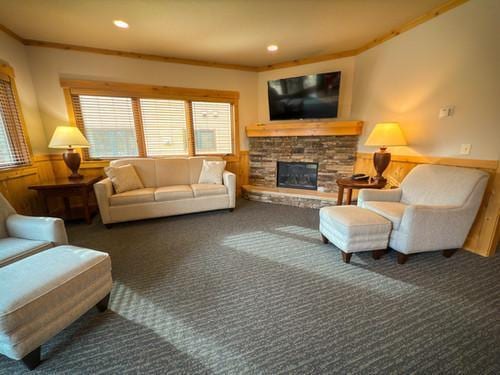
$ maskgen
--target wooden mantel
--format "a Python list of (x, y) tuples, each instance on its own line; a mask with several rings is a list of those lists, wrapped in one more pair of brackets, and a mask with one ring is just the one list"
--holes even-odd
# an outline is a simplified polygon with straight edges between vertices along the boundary
[(306, 122), (297, 122), (275, 123), (250, 125), (246, 127), (246, 131), (247, 137), (273, 137), (296, 136), (336, 136), (359, 135), (362, 133), (363, 121), (350, 120), (352, 121), (328, 121)]

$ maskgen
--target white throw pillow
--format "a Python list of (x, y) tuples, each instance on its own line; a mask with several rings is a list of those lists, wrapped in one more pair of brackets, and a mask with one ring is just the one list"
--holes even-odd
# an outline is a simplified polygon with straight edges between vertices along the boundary
[(198, 183), (201, 184), (223, 184), (223, 173), (226, 165), (226, 161), (211, 161), (203, 160), (203, 164)]
[(116, 193), (120, 193), (132, 190), (140, 189), (145, 188), (137, 173), (133, 165), (128, 164), (118, 167), (108, 167), (104, 169), (105, 173), (110, 179), (114, 187)]

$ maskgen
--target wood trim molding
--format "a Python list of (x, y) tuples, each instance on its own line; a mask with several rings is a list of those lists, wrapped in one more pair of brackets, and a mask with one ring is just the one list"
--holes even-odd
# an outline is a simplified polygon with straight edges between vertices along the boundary
[(88, 80), (66, 79), (62, 78), (59, 83), (64, 89), (68, 89), (71, 95), (103, 95), (132, 96), (189, 100), (218, 101), (235, 103), (239, 98), (239, 91), (217, 90), (175, 87), (151, 85), (126, 83), (106, 81), (94, 81)]
[[(412, 163), (421, 164), (433, 164), (454, 166), (495, 170), (499, 167), (499, 160), (464, 159), (460, 158), (441, 157), (433, 156), (421, 156), (399, 155), (393, 155), (391, 157), (391, 161)], [(373, 153), (368, 153), (358, 152), (356, 155), (357, 159), (367, 159), (372, 160), (373, 156)]]
[(374, 47), (442, 14), (469, 1), (470, 0), (449, 0), (444, 3), (428, 11), (422, 15), (405, 23), (385, 34), (380, 36), (365, 44), (355, 49), (298, 59), (259, 67), (236, 64), (222, 63), (166, 56), (100, 48), (37, 40), (23, 38), (5, 26), (0, 24), (0, 30), (27, 46), (50, 48), (115, 56), (171, 63), (183, 64), (207, 67), (255, 72), (259, 72), (279, 69), (325, 61), (354, 56)]
[(327, 136), (350, 135), (360, 135), (362, 131), (363, 123), (362, 121), (324, 121), (320, 122), (298, 122), (250, 125), (246, 127), (246, 131), (247, 137), (272, 137), (295, 136)]
[(3, 64), (0, 64), (0, 75), (6, 76), (7, 77), (9, 81), (15, 77), (14, 69), (9, 65), (5, 63), (1, 63)]

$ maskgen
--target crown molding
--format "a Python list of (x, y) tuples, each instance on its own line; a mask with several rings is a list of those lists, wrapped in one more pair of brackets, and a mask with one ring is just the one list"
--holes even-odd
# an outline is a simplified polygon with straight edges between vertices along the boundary
[(387, 41), (413, 28), (463, 4), (471, 0), (449, 0), (444, 3), (428, 11), (419, 17), (415, 18), (355, 49), (282, 62), (258, 67), (245, 65), (213, 62), (193, 59), (182, 58), (151, 54), (133, 52), (76, 45), (29, 39), (25, 39), (0, 23), (0, 31), (2, 31), (23, 44), (29, 46), (60, 49), (65, 50), (100, 54), (154, 61), (216, 68), (255, 72), (261, 72), (292, 67), (325, 61), (355, 56)]

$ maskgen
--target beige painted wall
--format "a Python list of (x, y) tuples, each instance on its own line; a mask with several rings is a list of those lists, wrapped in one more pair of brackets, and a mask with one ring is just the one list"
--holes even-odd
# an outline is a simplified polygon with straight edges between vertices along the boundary
[(257, 109), (258, 113), (258, 120), (261, 124), (269, 122), (269, 109), (268, 102), (267, 81), (272, 80), (328, 72), (341, 71), (341, 79), (339, 111), (338, 119), (349, 119), (351, 115), (351, 103), (354, 72), (354, 57), (345, 58), (281, 69), (262, 72), (258, 73), (258, 105)]
[(256, 96), (257, 74), (253, 72), (249, 72), (158, 62), (79, 52), (36, 47), (27, 47), (33, 79), (37, 93), (41, 117), (46, 130), (47, 138), (50, 138), (56, 126), (67, 123), (68, 117), (63, 92), (59, 82), (60, 77), (96, 80), (106, 80), (120, 82), (171, 86), (193, 88), (231, 90), (240, 91), (239, 111), (240, 115), (240, 137), (241, 149), (247, 149), (247, 141), (244, 131), (245, 126), (256, 122), (257, 118), (256, 114), (257, 102)]
[(27, 56), (26, 49), (21, 43), (0, 31), (0, 62), (9, 64), (14, 70), (17, 89), (21, 106), (32, 148), (34, 154), (47, 153), (47, 143), (43, 126), (39, 114), (36, 94), (34, 89)]
[[(392, 148), (392, 153), (405, 154), (415, 154), (482, 159), (498, 159), (500, 150), (500, 48), (498, 23), (500, 19), (500, 2), (496, 0), (473, 0), (411, 30), (356, 57), (352, 110), (352, 116), (365, 121), (364, 133), (360, 140), (359, 150), (372, 152), (374, 148), (362, 145), (375, 123), (383, 121), (399, 121), (410, 143), (409, 147)], [(453, 117), (438, 120), (439, 108), (447, 105), (455, 105), (455, 113)], [(459, 155), (460, 144), (472, 143), (471, 155)]]

